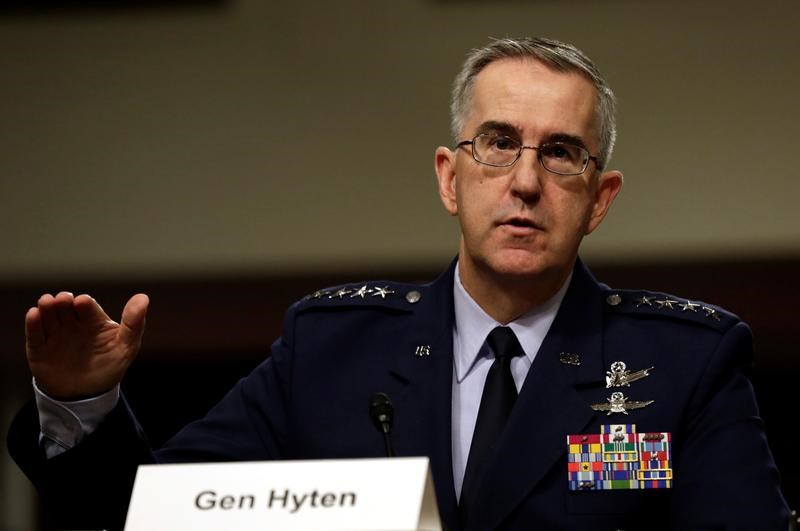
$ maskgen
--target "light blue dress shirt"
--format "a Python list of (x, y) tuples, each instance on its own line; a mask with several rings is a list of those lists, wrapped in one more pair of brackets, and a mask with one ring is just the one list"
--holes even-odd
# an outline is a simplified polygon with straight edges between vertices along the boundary
[[(485, 341), (491, 330), (501, 325), (486, 313), (466, 291), (461, 282), (458, 264), (455, 270), (454, 293), (455, 320), (453, 329), (454, 371), (452, 397), (452, 451), (454, 482), (456, 496), (460, 497), (466, 465), (486, 377), (495, 357)], [(516, 335), (526, 355), (512, 359), (511, 370), (519, 392), (536, 355), (556, 315), (571, 280), (571, 274), (558, 292), (545, 303), (507, 324)]]

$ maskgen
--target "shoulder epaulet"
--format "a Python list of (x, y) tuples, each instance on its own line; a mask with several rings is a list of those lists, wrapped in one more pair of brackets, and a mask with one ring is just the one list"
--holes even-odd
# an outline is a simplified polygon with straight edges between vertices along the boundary
[(330, 307), (365, 306), (377, 306), (409, 310), (423, 298), (426, 286), (384, 281), (371, 281), (346, 284), (321, 289), (307, 295), (297, 303), (298, 309)]
[(634, 315), (652, 316), (672, 319), (687, 320), (721, 330), (725, 330), (740, 320), (736, 315), (727, 311), (720, 307), (703, 302), (690, 300), (664, 293), (638, 290), (619, 290), (606, 288), (603, 294), (607, 311), (615, 313), (624, 313)]

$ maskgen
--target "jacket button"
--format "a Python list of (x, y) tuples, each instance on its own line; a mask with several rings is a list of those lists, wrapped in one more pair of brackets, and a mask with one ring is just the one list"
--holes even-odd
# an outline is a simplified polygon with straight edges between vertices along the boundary
[(420, 292), (416, 290), (411, 290), (413, 291), (408, 292), (405, 297), (408, 302), (412, 304), (416, 303), (417, 302), (421, 299), (421, 294)]

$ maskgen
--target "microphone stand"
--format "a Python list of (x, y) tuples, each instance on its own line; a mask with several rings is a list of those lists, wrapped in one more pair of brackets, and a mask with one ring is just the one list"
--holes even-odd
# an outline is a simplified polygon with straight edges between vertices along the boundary
[(390, 436), (391, 432), (393, 417), (393, 406), (391, 401), (386, 393), (376, 393), (370, 400), (369, 414), (378, 430), (382, 433), (386, 457), (394, 457), (394, 453)]

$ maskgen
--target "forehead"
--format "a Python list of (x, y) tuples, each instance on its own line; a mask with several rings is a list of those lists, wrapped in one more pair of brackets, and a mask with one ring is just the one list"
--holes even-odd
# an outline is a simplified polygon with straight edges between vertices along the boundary
[(595, 144), (597, 93), (591, 82), (578, 72), (559, 72), (534, 59), (519, 59), (502, 59), (489, 64), (476, 76), (473, 87), (470, 109), (466, 120), (464, 133), (471, 135), (483, 123), (489, 121), (504, 122), (510, 124), (520, 131), (524, 138), (539, 138), (544, 135), (563, 133), (585, 138), (588, 143)]

